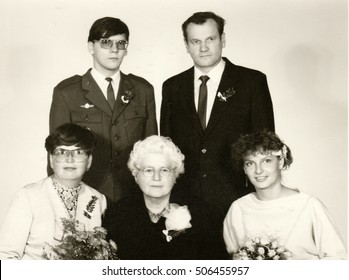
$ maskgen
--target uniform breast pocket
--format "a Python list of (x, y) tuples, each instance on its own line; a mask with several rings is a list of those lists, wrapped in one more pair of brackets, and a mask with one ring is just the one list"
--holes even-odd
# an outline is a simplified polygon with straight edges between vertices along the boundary
[(73, 111), (71, 115), (72, 121), (73, 123), (82, 124), (101, 123), (102, 121), (102, 113), (100, 112), (87, 112)]
[(127, 108), (124, 112), (125, 121), (126, 120), (132, 120), (141, 118), (143, 119), (147, 118), (146, 108), (143, 106), (132, 106), (134, 107)]

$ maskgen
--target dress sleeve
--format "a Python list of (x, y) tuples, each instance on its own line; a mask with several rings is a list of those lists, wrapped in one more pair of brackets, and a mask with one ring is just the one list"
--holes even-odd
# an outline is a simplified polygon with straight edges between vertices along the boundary
[(29, 237), (31, 225), (33, 219), (32, 210), (29, 198), (26, 189), (21, 189), (16, 193), (14, 198), (11, 204), (0, 233), (0, 259), (21, 259), (23, 255), (28, 237)]
[(319, 257), (322, 259), (347, 259), (347, 255), (346, 250), (338, 232), (337, 231), (331, 218), (326, 207), (318, 200), (316, 198), (312, 198), (312, 213), (314, 229), (314, 236), (315, 242), (319, 252)]
[(242, 210), (240, 206), (239, 202), (237, 199), (231, 206), (225, 218), (224, 223), (223, 235), (227, 250), (230, 255), (233, 255), (240, 248), (239, 239), (245, 235), (244, 230)]

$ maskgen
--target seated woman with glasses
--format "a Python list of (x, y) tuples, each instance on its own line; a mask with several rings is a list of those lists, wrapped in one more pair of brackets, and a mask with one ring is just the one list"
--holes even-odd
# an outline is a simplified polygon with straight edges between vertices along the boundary
[(177, 177), (184, 172), (184, 156), (175, 144), (168, 138), (160, 136), (150, 136), (144, 140), (135, 143), (128, 162), (128, 166), (141, 191), (132, 197), (124, 198), (108, 208), (103, 225), (109, 231), (109, 237), (117, 243), (118, 249), (118, 255), (121, 259), (158, 260), (181, 259), (227, 259), (227, 254), (222, 236), (223, 218), (219, 211), (205, 202), (189, 197), (175, 198), (171, 196), (171, 192), (176, 182)]
[(288, 168), (293, 160), (291, 151), (274, 132), (262, 131), (241, 136), (232, 146), (232, 158), (236, 168), (244, 171), (249, 182), (253, 184), (255, 191), (233, 202), (226, 216), (224, 223), (224, 237), (228, 251), (234, 259), (267, 259), (271, 260), (286, 259), (304, 260), (309, 259), (346, 259), (346, 250), (325, 206), (317, 199), (297, 189), (289, 188), (282, 183), (282, 171)]
[(84, 174), (92, 164), (92, 154), (96, 141), (94, 134), (88, 129), (75, 124), (69, 123), (58, 127), (54, 132), (46, 138), (45, 147), (49, 154), (49, 162), (55, 174), (35, 183), (29, 184), (17, 192), (13, 200), (0, 233), (0, 259), (44, 259), (44, 247), (46, 243), (54, 244), (56, 240), (61, 240), (63, 235), (62, 218), (78, 220), (88, 231), (97, 226), (101, 226), (101, 217), (106, 208), (106, 197), (81, 181)]

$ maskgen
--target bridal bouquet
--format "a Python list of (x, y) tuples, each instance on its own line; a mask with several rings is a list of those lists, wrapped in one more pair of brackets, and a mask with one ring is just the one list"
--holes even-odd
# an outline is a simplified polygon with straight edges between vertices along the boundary
[(256, 238), (249, 238), (243, 247), (240, 248), (237, 253), (241, 260), (286, 260), (292, 256), (291, 252), (286, 249), (282, 246), (280, 246), (277, 240), (271, 240), (264, 238), (254, 237)]
[(63, 236), (57, 245), (45, 244), (43, 256), (45, 259), (58, 260), (115, 260), (119, 259), (117, 256), (117, 246), (113, 240), (106, 241), (107, 230), (102, 227), (95, 227), (93, 231), (86, 231), (83, 224), (79, 223), (79, 221), (70, 219), (62, 218), (63, 232)]

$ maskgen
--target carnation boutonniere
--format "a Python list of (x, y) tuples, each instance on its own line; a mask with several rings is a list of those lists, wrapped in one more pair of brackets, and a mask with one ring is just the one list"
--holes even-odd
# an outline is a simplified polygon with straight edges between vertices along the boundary
[(223, 102), (227, 102), (227, 99), (231, 97), (236, 94), (236, 92), (234, 88), (232, 87), (223, 92), (222, 93), (220, 92), (217, 93), (217, 98), (218, 96), (219, 101)]
[(240, 248), (237, 252), (241, 260), (285, 260), (289, 259), (293, 254), (284, 247), (280, 245), (276, 239), (270, 239), (262, 237), (256, 237), (254, 238), (248, 238), (244, 246)]
[(191, 219), (191, 215), (187, 206), (178, 206), (180, 205), (174, 203), (170, 203), (168, 208), (163, 215), (166, 219), (165, 224), (166, 228), (167, 229), (162, 231), (163, 233), (166, 237), (167, 242), (169, 242), (176, 236), (180, 234), (185, 232), (185, 230), (191, 228), (192, 226), (190, 223)]
[(85, 217), (88, 217), (86, 218), (91, 219), (91, 214), (93, 211), (95, 207), (96, 203), (98, 199), (96, 196), (92, 196), (90, 201), (87, 203), (86, 208), (83, 213)]
[(123, 103), (124, 104), (128, 104), (130, 101), (134, 96), (134, 95), (133, 91), (129, 90), (124, 90), (124, 94), (121, 95), (121, 99)]

